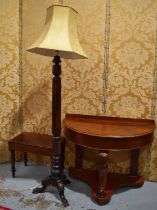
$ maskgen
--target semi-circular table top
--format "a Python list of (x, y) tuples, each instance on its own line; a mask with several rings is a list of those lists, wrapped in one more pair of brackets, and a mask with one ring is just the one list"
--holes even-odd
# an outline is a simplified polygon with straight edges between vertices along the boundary
[(63, 122), (64, 128), (63, 132), (66, 138), (70, 140), (79, 145), (95, 149), (101, 149), (120, 150), (124, 149), (125, 150), (140, 148), (151, 143), (154, 137), (155, 124), (154, 120), (146, 119), (121, 118), (115, 117), (98, 116), (71, 114), (67, 114)]

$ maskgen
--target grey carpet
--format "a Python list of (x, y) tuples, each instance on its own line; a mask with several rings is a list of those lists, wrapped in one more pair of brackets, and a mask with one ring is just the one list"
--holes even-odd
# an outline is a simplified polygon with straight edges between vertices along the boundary
[[(48, 175), (50, 171), (49, 167), (41, 165), (36, 165), (32, 163), (27, 166), (28, 167), (23, 166), (23, 162), (17, 162), (16, 165), (16, 178), (11, 177), (10, 167), (10, 163), (4, 164), (0, 164), (0, 205), (3, 205), (14, 210), (43, 210), (41, 209), (50, 210), (63, 210), (64, 208), (61, 203), (56, 189), (52, 187), (48, 188), (46, 193), (40, 194), (32, 194), (32, 189), (36, 186), (40, 184), (40, 181)], [(112, 197), (110, 202), (103, 206), (99, 206), (92, 200), (91, 195), (90, 189), (87, 185), (82, 182), (70, 178), (71, 183), (65, 187), (65, 195), (69, 202), (70, 206), (65, 209), (68, 210), (142, 210), (157, 210), (157, 183), (150, 182), (146, 182), (141, 188), (133, 189), (129, 188), (121, 189), (117, 190)]]

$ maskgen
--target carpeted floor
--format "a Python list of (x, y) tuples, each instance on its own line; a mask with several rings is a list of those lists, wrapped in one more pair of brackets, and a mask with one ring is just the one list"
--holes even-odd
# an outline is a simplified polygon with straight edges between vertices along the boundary
[[(23, 162), (17, 162), (16, 165), (16, 178), (13, 179), (11, 176), (10, 167), (10, 163), (4, 164), (0, 164), (0, 205), (15, 210), (63, 210), (64, 208), (61, 203), (57, 192), (55, 188), (49, 187), (46, 193), (40, 194), (32, 194), (32, 190), (35, 186), (39, 185), (41, 180), (49, 174), (50, 169), (46, 166), (30, 164), (26, 167), (23, 166)], [(112, 197), (111, 201), (107, 205), (101, 206), (97, 205), (91, 198), (90, 193), (90, 189), (87, 185), (82, 182), (70, 178), (72, 183), (65, 187), (65, 195), (71, 205), (65, 209), (68, 210), (141, 210), (157, 210), (157, 183), (150, 182), (146, 182), (141, 188), (133, 189), (129, 188), (118, 190), (115, 193)]]

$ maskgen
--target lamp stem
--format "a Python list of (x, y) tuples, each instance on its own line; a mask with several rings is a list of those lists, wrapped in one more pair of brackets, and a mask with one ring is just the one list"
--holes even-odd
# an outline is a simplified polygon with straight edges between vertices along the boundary
[(64, 207), (68, 206), (69, 204), (67, 200), (64, 195), (64, 191), (63, 174), (63, 167), (62, 169), (63, 163), (61, 151), (61, 140), (62, 142), (61, 135), (61, 76), (61, 60), (59, 55), (55, 55), (53, 62), (54, 64), (52, 70), (53, 75), (54, 75), (52, 79), (52, 140), (53, 144), (52, 149), (52, 158), (51, 177), (51, 182), (54, 183), (54, 181), (57, 188)]
[(54, 76), (52, 79), (52, 131), (53, 137), (52, 158), (53, 162), (51, 171), (52, 175), (58, 178), (61, 176), (61, 135), (61, 76), (60, 78), (61, 72), (61, 67), (60, 62), (61, 64), (60, 56), (56, 55), (53, 60), (54, 65), (53, 66), (52, 72)]
[(42, 187), (38, 187), (34, 189), (33, 188), (33, 193), (39, 193), (44, 192), (47, 186), (51, 184), (52, 185), (56, 187), (57, 187), (61, 200), (64, 206), (64, 207), (69, 206), (69, 204), (64, 194), (64, 184), (69, 183), (69, 182), (63, 174), (63, 165), (64, 161), (63, 158), (63, 154), (61, 154), (61, 152), (63, 148), (63, 141), (61, 138), (61, 76), (60, 78), (61, 72), (61, 63), (60, 56), (56, 54), (53, 60), (53, 66), (52, 71), (53, 75), (52, 82), (52, 154), (51, 156), (52, 160), (51, 171), (51, 175), (43, 180), (42, 179), (41, 185), (42, 183)]

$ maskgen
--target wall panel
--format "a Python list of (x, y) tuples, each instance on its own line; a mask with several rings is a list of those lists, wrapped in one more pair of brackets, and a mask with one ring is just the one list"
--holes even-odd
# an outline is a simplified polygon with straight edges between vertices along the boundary
[(8, 140), (20, 132), (19, 117), (19, 59), (19, 1), (17, 0), (11, 1), (13, 0), (0, 0), (0, 162), (8, 161), (9, 159), (8, 145), (7, 144)]

